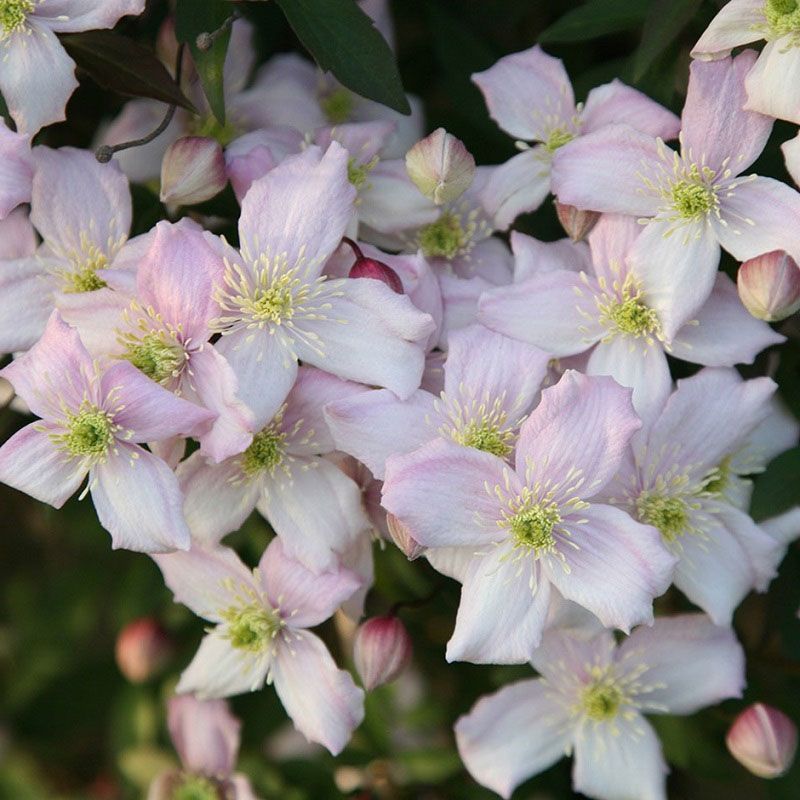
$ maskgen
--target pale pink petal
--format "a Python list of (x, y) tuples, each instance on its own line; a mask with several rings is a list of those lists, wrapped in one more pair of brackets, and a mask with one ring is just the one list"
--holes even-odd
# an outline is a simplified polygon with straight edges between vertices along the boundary
[(587, 237), (591, 253), (591, 267), (588, 271), (593, 271), (597, 277), (603, 277), (613, 285), (613, 280), (620, 278), (620, 269), (624, 270), (627, 258), (634, 244), (644, 229), (635, 217), (611, 214), (603, 214)]
[(495, 485), (504, 486), (507, 477), (511, 493), (521, 490), (521, 484), (515, 474), (508, 469), (502, 460), (488, 453), (465, 447), (440, 439), (423, 446), (408, 455), (395, 455), (387, 461), (382, 505), (409, 527), (413, 539), (426, 546), (436, 547), (459, 546), (488, 546), (498, 534), (497, 521), (501, 519), (501, 503), (492, 491)]
[(272, 667), (272, 676), (277, 694), (296, 728), (309, 740), (324, 745), (334, 756), (345, 747), (353, 731), (361, 722), (364, 716), (363, 691), (355, 685), (349, 673), (337, 668), (326, 647), (318, 637), (306, 631), (293, 631), (291, 640), (280, 646)]
[(684, 360), (709, 366), (732, 366), (739, 363), (752, 363), (758, 353), (770, 346), (786, 340), (766, 323), (753, 317), (742, 305), (735, 283), (724, 273), (718, 273), (712, 294), (697, 314), (696, 322), (681, 328), (670, 344), (670, 354)]
[[(4, 219), (0, 219), (0, 260), (9, 260), (31, 256), (37, 251), (37, 240), (35, 231), (29, 220), (28, 210), (22, 208), (15, 208)], [(4, 168), (0, 164), (0, 170)]]
[(483, 93), (490, 115), (504, 131), (515, 137), (527, 140), (546, 141), (551, 128), (569, 125), (575, 113), (575, 103), (571, 83), (561, 60), (548, 55), (538, 46), (502, 58), (487, 70), (473, 74), (472, 79)]
[[(298, 355), (303, 361), (345, 379), (390, 389), (403, 399), (409, 396), (419, 387), (424, 366), (424, 352), (421, 345), (435, 328), (432, 318), (414, 307), (408, 297), (396, 293), (383, 282), (367, 278), (330, 280), (326, 284), (328, 309), (320, 319), (304, 319), (297, 324), (301, 334), (295, 336), (294, 345)], [(316, 334), (318, 338), (310, 342), (304, 333)]]
[(761, 529), (765, 531), (777, 541), (783, 544), (788, 544), (796, 540), (800, 535), (800, 507), (795, 506), (791, 509), (774, 517), (769, 518), (760, 522)]
[(726, 504), (720, 503), (718, 514), (721, 522), (740, 544), (747, 555), (748, 561), (752, 568), (755, 580), (754, 587), (759, 592), (766, 591), (772, 579), (776, 577), (778, 567), (786, 552), (785, 544), (778, 541), (756, 524), (748, 514)]
[(56, 279), (47, 273), (45, 266), (37, 256), (32, 256), (0, 262), (0, 352), (5, 353), (23, 351), (32, 347), (42, 335), (55, 304)]
[(482, 295), (478, 304), (478, 321), (487, 327), (509, 337), (529, 343), (556, 357), (568, 356), (585, 351), (602, 336), (603, 330), (598, 321), (594, 297), (600, 290), (592, 279), (573, 272), (556, 270), (536, 275), (522, 282), (492, 289)]
[(494, 288), (494, 284), (480, 277), (466, 279), (441, 271), (438, 278), (443, 304), (443, 323), (439, 343), (439, 347), (446, 349), (447, 338), (451, 332), (473, 324), (477, 322), (478, 304), (480, 298), (485, 292)]
[(748, 100), (745, 109), (755, 111), (768, 116), (800, 124), (800, 48), (794, 46), (790, 35), (767, 43), (745, 80)]
[(573, 242), (567, 238), (551, 242), (544, 242), (517, 231), (512, 231), (510, 236), (511, 246), (514, 256), (514, 283), (520, 283), (541, 273), (557, 271), (591, 272), (592, 262), (587, 244)]
[(784, 156), (787, 170), (792, 177), (796, 185), (800, 186), (800, 133), (796, 137), (786, 142), (781, 146)]
[(506, 230), (520, 214), (534, 211), (539, 207), (550, 192), (550, 169), (549, 156), (543, 146), (536, 146), (514, 156), (506, 162), (493, 170), (491, 177), (481, 193), (481, 199), (497, 230)]
[(733, 59), (728, 58), (713, 62), (693, 61), (690, 67), (690, 77), (686, 102), (683, 109), (681, 138), (683, 155), (691, 161), (706, 164), (717, 173), (727, 166), (734, 176), (744, 172), (761, 153), (769, 137), (774, 120), (769, 116), (742, 109), (747, 99), (744, 82), (757, 57), (756, 51), (748, 50)]
[[(541, 645), (532, 653), (530, 661), (533, 667), (569, 702), (574, 701), (574, 684), (568, 680), (565, 687), (564, 677), (575, 675), (581, 677), (586, 675), (587, 665), (594, 665), (603, 668), (611, 664), (616, 646), (614, 633), (601, 627), (589, 632), (588, 636), (556, 628), (549, 629), (543, 637)], [(554, 588), (553, 598), (561, 598)]]
[(274, 538), (267, 547), (259, 563), (259, 575), (271, 606), (279, 611), (288, 625), (293, 628), (307, 628), (317, 626), (332, 616), (336, 609), (360, 587), (362, 582), (359, 576), (349, 570), (336, 567), (330, 571), (315, 573), (306, 568), (301, 562), (289, 556), (280, 538)]
[(570, 534), (559, 549), (565, 560), (549, 559), (544, 562), (543, 571), (564, 597), (588, 609), (607, 627), (617, 628), (628, 632), (636, 624), (653, 622), (652, 600), (667, 590), (677, 560), (665, 548), (656, 529), (636, 522), (624, 511), (607, 505), (593, 504), (579, 513), (588, 521), (580, 525), (565, 519), (563, 526)]
[[(346, 399), (325, 405), (325, 416), (333, 439), (339, 449), (356, 457), (367, 466), (376, 478), (383, 479), (386, 460), (395, 453), (407, 453), (436, 437), (438, 416), (434, 409), (435, 398), (427, 392), (419, 390), (403, 402), (388, 390), (374, 390)], [(433, 424), (429, 425), (426, 420), (429, 415)]]
[(0, 43), (0, 58), (4, 67), (0, 71), (0, 89), (18, 131), (33, 136), (43, 127), (52, 123), (64, 120), (66, 103), (78, 85), (74, 75), (75, 65), (49, 27), (30, 16), (24, 29), (11, 34)]
[(87, 473), (80, 461), (72, 459), (52, 441), (51, 436), (63, 432), (60, 428), (34, 423), (26, 426), (9, 438), (0, 448), (0, 482), (19, 490), (42, 502), (43, 501), (59, 509), (78, 488)]
[(298, 267), (302, 275), (312, 279), (321, 273), (324, 262), (338, 245), (352, 216), (355, 190), (347, 179), (348, 153), (334, 142), (325, 153), (313, 146), (300, 154), (288, 157), (281, 165), (253, 183), (242, 203), (239, 230), (242, 249), (246, 262), (255, 263), (262, 254), (275, 261), (278, 275)]
[(171, 738), (185, 770), (223, 779), (228, 778), (235, 767), (240, 741), (241, 722), (232, 715), (227, 704), (221, 700), (201, 701), (189, 694), (170, 698), (167, 711), (167, 723)]
[(475, 549), (473, 545), (466, 547), (442, 547), (426, 548), (422, 554), (437, 571), (463, 584), (470, 570), (470, 566), (475, 558)]
[(457, 746), (464, 765), (475, 780), (505, 798), (509, 798), (517, 786), (532, 776), (545, 770), (565, 755), (571, 744), (572, 732), (568, 709), (554, 700), (550, 691), (541, 680), (524, 680), (506, 686), (496, 693), (481, 698), (469, 712), (458, 719), (454, 728)]
[(744, 654), (732, 630), (715, 626), (704, 614), (686, 614), (671, 617), (659, 617), (652, 627), (640, 627), (621, 645), (617, 653), (617, 661), (623, 668), (627, 658), (633, 666), (637, 661), (646, 661), (648, 668), (642, 680), (650, 689), (640, 699), (649, 713), (692, 714), (704, 707), (714, 705), (727, 698), (740, 697), (744, 686)]
[(632, 712), (629, 719), (618, 714), (609, 722), (583, 725), (575, 739), (575, 757), (573, 769), (573, 790), (589, 796), (609, 800), (620, 798), (635, 798), (639, 800), (666, 800), (666, 776), (668, 769), (663, 757), (659, 740), (650, 724), (636, 712)]
[(130, 330), (130, 325), (125, 319), (124, 314), (131, 306), (131, 297), (121, 292), (104, 287), (95, 291), (72, 293), (58, 293), (57, 298), (58, 310), (65, 322), (77, 329), (81, 340), (91, 355), (95, 358), (105, 356), (122, 357), (126, 347), (118, 340), (118, 332)]
[(183, 499), (175, 475), (163, 461), (139, 447), (118, 442), (115, 449), (90, 470), (90, 486), (92, 498), (100, 523), (112, 536), (112, 547), (152, 553), (167, 552), (177, 549), (189, 549), (190, 534), (182, 513)]
[(731, 460), (731, 466), (734, 472), (745, 474), (762, 471), (773, 458), (796, 445), (800, 434), (800, 422), (776, 394), (769, 403), (769, 413), (751, 432), (744, 447), (735, 454)]
[(764, 38), (764, 32), (761, 26), (765, 25), (764, 0), (730, 0), (716, 15), (693, 48), (691, 54), (695, 59), (710, 59), (724, 57), (734, 48)]
[(313, 143), (325, 150), (334, 140), (347, 150), (351, 158), (358, 164), (366, 164), (381, 153), (385, 144), (395, 131), (395, 124), (389, 121), (377, 121), (339, 124), (320, 128), (315, 133)]
[(113, 28), (122, 16), (129, 15), (137, 16), (143, 12), (146, 0), (48, 0), (36, 7), (35, 16), (53, 30), (62, 33), (101, 29)]
[(581, 116), (584, 133), (589, 133), (607, 124), (626, 124), (643, 133), (667, 140), (676, 138), (680, 130), (680, 121), (677, 116), (639, 91), (616, 79), (609, 83), (592, 89), (589, 93)]
[(159, 458), (167, 463), (171, 470), (175, 470), (184, 457), (186, 452), (187, 440), (179, 436), (172, 436), (174, 437), (154, 442), (148, 442), (147, 445), (151, 452)]
[(552, 190), (560, 202), (575, 206), (580, 209), (647, 217), (654, 216), (662, 202), (659, 194), (647, 192), (642, 176), (649, 177), (660, 160), (658, 140), (626, 125), (613, 124), (576, 139), (555, 151), (551, 176)]
[(556, 385), (543, 391), (541, 402), (521, 427), (516, 453), (517, 471), (524, 474), (527, 466), (531, 465), (533, 479), (545, 478), (560, 486), (562, 492), (581, 480), (579, 496), (589, 498), (599, 493), (621, 465), (632, 435), (642, 424), (633, 409), (630, 389), (624, 388), (608, 377), (582, 375), (574, 370), (568, 370)]
[[(365, 531), (357, 537), (355, 541), (341, 556), (340, 560), (343, 566), (353, 572), (360, 581), (360, 585), (350, 597), (342, 603), (341, 608), (342, 613), (351, 620), (356, 622), (364, 616), (366, 598), (374, 583), (374, 568), (373, 549), (374, 539), (371, 531)], [(368, 514), (375, 530), (380, 530), (385, 535), (385, 522), (380, 528), (376, 525), (370, 505), (369, 500), (365, 500)], [(374, 510), (383, 514), (385, 521), (385, 514), (379, 505), (379, 497), (380, 489), (379, 484), (375, 482), (372, 494), (377, 495)]]
[(30, 139), (28, 135), (14, 132), (7, 127), (4, 121), (0, 120), (0, 220), (4, 219), (17, 205), (30, 201), (33, 171), (30, 150)]
[(459, 607), (454, 630), (447, 646), (446, 656), (447, 662), (460, 661), (487, 664), (509, 664), (526, 662), (540, 641), (549, 609), (550, 583), (542, 574), (539, 564), (532, 561), (523, 567), (506, 548), (491, 545), (487, 540), (485, 546), (488, 552), (475, 554), (464, 577)]

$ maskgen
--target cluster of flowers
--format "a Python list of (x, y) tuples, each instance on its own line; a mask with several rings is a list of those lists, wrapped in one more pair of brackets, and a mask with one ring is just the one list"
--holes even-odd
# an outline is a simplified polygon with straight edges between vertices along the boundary
[[(595, 89), (577, 106), (563, 64), (537, 47), (507, 57), (474, 77), (492, 116), (523, 151), (502, 166), (476, 166), (463, 145), (441, 129), (423, 140), (418, 103), (409, 119), (357, 97), (296, 55), (277, 56), (255, 73), (248, 23), (237, 19), (225, 71), (228, 124), (178, 111), (164, 135), (103, 165), (88, 151), (30, 146), (39, 127), (61, 118), (75, 79), (54, 32), (109, 26), (144, 2), (0, 2), (0, 86), (17, 130), (0, 125), (0, 350), (15, 357), (1, 372), (36, 420), (0, 447), (0, 480), (58, 508), (83, 485), (115, 546), (152, 554), (175, 597), (212, 625), (176, 689), (207, 701), (176, 699), (170, 707), (170, 728), (185, 770), (161, 777), (151, 796), (171, 798), (189, 785), (206, 798), (223, 785), (239, 800), (253, 796), (245, 778), (232, 774), (239, 730), (216, 699), (273, 684), (287, 712), (304, 736), (338, 754), (363, 718), (363, 692), (310, 630), (341, 609), (358, 620), (372, 580), (372, 541), (378, 535), (464, 585), (447, 658), (484, 664), (531, 663), (541, 677), (513, 684), (480, 701), (455, 727), (459, 752), (474, 778), (502, 795), (574, 749), (574, 787), (593, 798), (664, 798), (666, 765), (645, 714), (686, 714), (742, 692), (745, 658), (730, 626), (733, 612), (750, 589), (765, 591), (800, 523), (796, 510), (757, 526), (747, 514), (752, 475), (797, 441), (798, 425), (777, 402), (770, 378), (742, 379), (734, 367), (784, 339), (763, 320), (791, 314), (799, 301), (798, 281), (800, 193), (777, 180), (743, 174), (763, 150), (777, 116), (800, 122), (800, 13), (796, 2), (732, 0), (699, 43), (681, 119), (618, 80)], [(241, 205), (236, 248), (196, 213), (132, 238), (129, 181), (159, 181), (162, 198), (172, 210), (213, 197), (229, 180)], [(553, 192), (571, 239), (546, 243), (517, 232), (496, 236)], [(256, 508), (277, 533), (254, 570), (222, 542)], [(98, 138), (108, 146), (141, 135), (160, 113), (157, 102), (136, 99)], [(361, 644), (362, 672), (396, 673), (408, 650), (386, 657), (381, 631)], [(703, 613), (653, 618), (653, 600), (674, 583)], [(753, 277), (739, 289), (718, 267), (721, 249), (752, 265)], [(666, 354), (704, 367), (674, 387)], [(800, 178), (800, 137), (784, 147), (789, 171)], [(760, 37), (770, 42), (761, 54), (729, 50)], [(166, 27), (159, 46), (172, 57), (178, 49)], [(204, 107), (198, 80), (190, 75), (186, 90)]]

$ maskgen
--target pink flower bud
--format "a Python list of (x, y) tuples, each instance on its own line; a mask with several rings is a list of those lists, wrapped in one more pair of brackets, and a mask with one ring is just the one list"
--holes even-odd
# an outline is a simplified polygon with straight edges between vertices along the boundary
[(754, 317), (767, 321), (776, 321), (784, 319), (792, 314), (800, 308), (800, 266), (785, 252), (776, 250), (744, 262), (740, 267), (737, 278), (737, 285), (740, 298), (745, 307)]
[(763, 778), (775, 778), (785, 773), (793, 762), (797, 745), (797, 729), (794, 723), (782, 712), (768, 705), (757, 703), (750, 706), (737, 716), (726, 737), (726, 743), (731, 755), (752, 773)]
[(419, 557), (424, 553), (426, 548), (417, 542), (411, 535), (408, 527), (401, 522), (397, 517), (387, 512), (386, 517), (386, 522), (389, 533), (393, 541), (409, 560), (414, 560)]
[(396, 272), (386, 264), (378, 260), (366, 257), (356, 243), (346, 237), (342, 240), (350, 246), (356, 256), (356, 260), (347, 275), (351, 278), (368, 278), (382, 281), (398, 294), (404, 294), (403, 284)]
[(556, 212), (559, 220), (563, 228), (569, 237), (576, 243), (584, 240), (595, 226), (601, 216), (598, 212), (582, 210), (570, 205), (555, 201)]
[(420, 191), (438, 205), (451, 202), (463, 194), (472, 183), (476, 168), (474, 159), (461, 140), (446, 132), (444, 128), (439, 128), (427, 137), (417, 142), (406, 154), (406, 169), (409, 176)]
[(357, 670), (367, 691), (394, 680), (405, 668), (411, 659), (412, 651), (411, 639), (402, 622), (396, 616), (383, 616), (370, 619), (363, 623), (356, 632), (354, 644), (354, 661)]
[(119, 669), (128, 680), (134, 683), (144, 682), (160, 671), (171, 657), (172, 651), (172, 642), (160, 624), (152, 618), (140, 618), (126, 625), (118, 635), (115, 648), (115, 656)]
[(216, 140), (206, 137), (194, 137), (190, 136), (178, 139), (169, 146), (162, 161), (160, 199), (165, 203), (175, 205), (191, 205), (205, 201), (213, 197), (223, 189), (227, 182), (224, 155), (220, 145)]

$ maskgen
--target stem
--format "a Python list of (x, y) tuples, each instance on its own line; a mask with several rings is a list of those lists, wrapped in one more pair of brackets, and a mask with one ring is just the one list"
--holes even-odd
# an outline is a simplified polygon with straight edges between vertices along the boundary
[(347, 237), (343, 237), (342, 242), (347, 244), (352, 250), (357, 260), (363, 259), (364, 257), (363, 253), (358, 245), (351, 239)]

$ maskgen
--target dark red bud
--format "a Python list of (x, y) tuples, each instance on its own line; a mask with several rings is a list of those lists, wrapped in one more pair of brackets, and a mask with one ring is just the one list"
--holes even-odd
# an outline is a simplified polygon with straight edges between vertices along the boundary
[(382, 281), (397, 294), (404, 294), (402, 282), (396, 272), (386, 264), (378, 260), (366, 257), (356, 243), (346, 237), (342, 240), (352, 249), (356, 259), (348, 274), (350, 278), (368, 278)]

